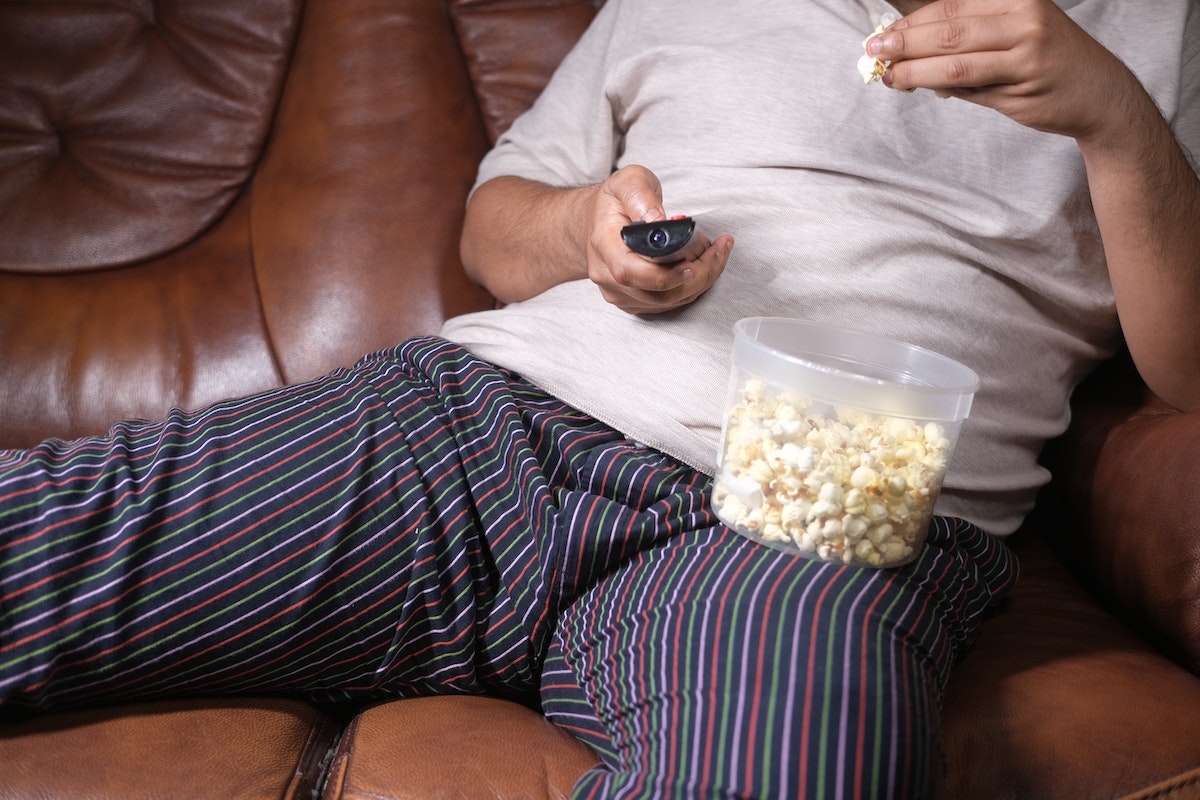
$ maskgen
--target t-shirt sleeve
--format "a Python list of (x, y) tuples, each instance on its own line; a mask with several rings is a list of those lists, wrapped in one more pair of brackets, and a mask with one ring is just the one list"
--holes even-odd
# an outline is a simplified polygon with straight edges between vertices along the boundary
[(1181, 65), (1180, 95), (1177, 112), (1171, 123), (1178, 140), (1188, 155), (1194, 170), (1200, 173), (1200, 4), (1193, 2), (1188, 4), (1188, 17), (1184, 33), (1184, 41)]
[(613, 45), (621, 14), (621, 0), (609, 0), (601, 8), (576, 45), (565, 57), (534, 104), (505, 131), (482, 161), (475, 186), (502, 175), (514, 175), (557, 186), (573, 186), (600, 182), (611, 174), (619, 145), (619, 138), (605, 84), (616, 51)]

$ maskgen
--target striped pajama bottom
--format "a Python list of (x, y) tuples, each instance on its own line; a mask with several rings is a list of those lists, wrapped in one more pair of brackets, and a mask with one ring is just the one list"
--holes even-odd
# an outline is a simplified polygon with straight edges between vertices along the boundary
[(799, 559), (746, 541), (720, 525), (707, 503), (708, 478), (619, 434), (446, 341), (416, 339), (319, 380), (147, 424), (120, 424), (108, 436), (0, 454), (0, 709), (51, 708), (169, 695), (246, 692), (291, 693), (324, 702), (357, 702), (442, 693), (493, 693), (533, 705), (596, 749), (604, 762), (575, 787), (578, 797), (928, 797), (936, 794), (941, 775), (938, 706), (949, 668), (972, 638), (979, 619), (1015, 579), (1015, 565), (1006, 547), (962, 521), (938, 518), (918, 561), (896, 570), (866, 570)]

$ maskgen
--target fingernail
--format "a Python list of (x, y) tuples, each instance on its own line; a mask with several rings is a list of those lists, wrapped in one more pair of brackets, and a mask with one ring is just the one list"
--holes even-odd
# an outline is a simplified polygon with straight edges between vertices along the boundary
[(883, 49), (883, 42), (881, 36), (876, 36), (869, 40), (866, 47), (867, 52), (872, 55), (878, 55)]

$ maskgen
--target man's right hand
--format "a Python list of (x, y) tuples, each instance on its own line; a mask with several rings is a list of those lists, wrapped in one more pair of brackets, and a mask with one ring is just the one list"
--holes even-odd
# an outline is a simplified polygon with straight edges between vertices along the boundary
[(468, 207), (461, 246), (462, 260), (469, 274), (504, 303), (526, 299), (560, 283), (585, 277), (595, 283), (605, 300), (631, 314), (649, 314), (670, 310), (690, 303), (710, 288), (723, 271), (733, 244), (732, 236), (718, 236), (696, 260), (670, 265), (656, 264), (628, 249), (621, 238), (620, 229), (631, 222), (665, 220), (660, 182), (650, 170), (640, 166), (626, 166), (599, 184), (563, 189), (512, 176), (498, 177), (478, 187)]
[(605, 299), (628, 313), (645, 314), (659, 313), (689, 304), (710, 288), (723, 272), (733, 245), (732, 236), (724, 235), (706, 244), (705, 250), (697, 259), (669, 265), (655, 263), (628, 249), (620, 235), (621, 228), (633, 221), (657, 222), (668, 218), (663, 207), (661, 186), (656, 176), (644, 167), (632, 165), (620, 170), (600, 185), (593, 199), (587, 250), (588, 277), (597, 285)]

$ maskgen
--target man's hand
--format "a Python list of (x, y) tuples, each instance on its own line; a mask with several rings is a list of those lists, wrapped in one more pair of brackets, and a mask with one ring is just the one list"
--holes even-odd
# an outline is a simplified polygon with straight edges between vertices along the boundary
[(926, 5), (867, 41), (868, 54), (892, 64), (882, 80), (895, 89), (929, 88), (992, 108), (1029, 127), (1082, 140), (1102, 137), (1115, 125), (1122, 125), (1122, 112), (1114, 113), (1114, 103), (1140, 103), (1143, 92), (1135, 77), (1119, 59), (1089, 35), (1050, 0), (943, 0)]
[(1049, 0), (937, 0), (917, 10), (867, 42), (867, 53), (891, 64), (883, 82), (896, 89), (929, 88), (990, 107), (1029, 127), (1075, 138), (1082, 155), (1121, 326), (1128, 348), (1147, 385), (1163, 399), (1182, 410), (1200, 410), (1200, 327), (1195, 324), (1195, 310), (1200, 304), (1200, 227), (1196, 226), (1195, 209), (1200, 208), (1200, 180), (1153, 100), (1128, 68)]
[(478, 187), (468, 207), (461, 246), (462, 260), (470, 275), (504, 303), (526, 299), (562, 282), (587, 278), (595, 283), (605, 300), (630, 313), (658, 313), (689, 304), (711, 287), (723, 271), (734, 241), (729, 235), (717, 237), (696, 260), (672, 265), (655, 264), (625, 247), (620, 229), (631, 222), (665, 220), (660, 182), (652, 172), (642, 166), (627, 166), (599, 184), (561, 189), (510, 175), (494, 179)]
[(629, 250), (621, 239), (620, 229), (631, 222), (665, 220), (667, 216), (662, 206), (661, 185), (653, 173), (641, 166), (629, 166), (617, 172), (601, 185), (593, 200), (591, 212), (592, 223), (587, 240), (587, 258), (588, 276), (597, 286), (606, 300), (631, 314), (657, 313), (689, 304), (711, 287), (723, 271), (733, 244), (732, 237), (725, 235), (710, 243), (696, 260), (669, 265), (657, 264)]

